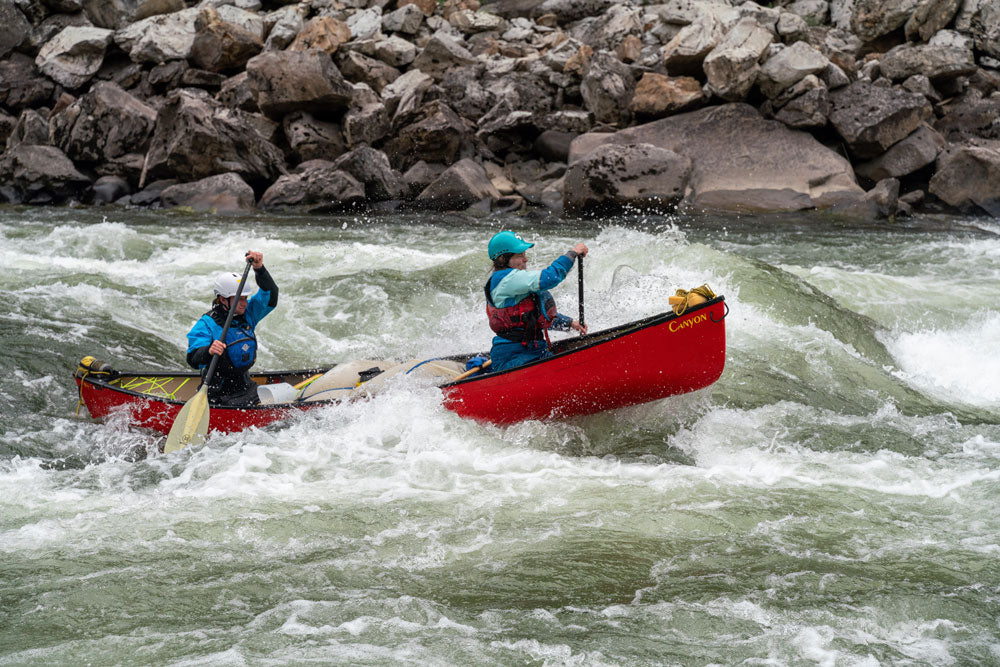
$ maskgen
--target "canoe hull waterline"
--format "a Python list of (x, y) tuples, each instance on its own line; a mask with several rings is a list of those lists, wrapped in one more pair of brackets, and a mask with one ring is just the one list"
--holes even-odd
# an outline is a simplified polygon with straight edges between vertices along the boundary
[[(460, 416), (482, 422), (504, 425), (531, 419), (554, 419), (585, 415), (648, 402), (705, 388), (720, 378), (726, 361), (725, 318), (729, 311), (721, 295), (678, 316), (671, 311), (578, 338), (569, 338), (553, 343), (554, 356), (505, 371), (478, 374), (457, 382), (442, 382), (443, 405)], [(81, 403), (96, 420), (126, 410), (133, 425), (168, 433), (185, 401), (194, 395), (201, 380), (197, 373), (131, 372), (102, 371), (80, 366), (74, 375)], [(253, 426), (262, 427), (311, 409), (336, 404), (346, 399), (261, 405), (241, 409), (211, 406), (209, 431), (236, 432)], [(331, 369), (309, 369), (255, 373), (251, 377), (261, 385), (282, 383), (297, 384)], [(463, 362), (476, 354), (451, 356), (446, 359)]]

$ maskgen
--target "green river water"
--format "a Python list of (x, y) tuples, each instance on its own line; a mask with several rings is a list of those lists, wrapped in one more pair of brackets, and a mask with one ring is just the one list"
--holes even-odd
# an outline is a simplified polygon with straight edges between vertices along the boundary
[[(856, 227), (824, 217), (631, 217), (586, 222), (536, 218), (216, 216), (174, 212), (0, 207), (0, 351), (0, 665), (45, 664), (255, 665), (288, 664), (413, 665), (984, 665), (1000, 663), (1000, 224), (970, 218), (924, 218)], [(162, 437), (114, 418), (99, 423), (76, 411), (73, 369), (89, 353), (123, 370), (183, 368), (186, 331), (208, 306), (215, 272), (241, 269), (246, 248), (259, 249), (282, 292), (279, 308), (261, 324), (258, 369), (304, 368), (364, 357), (425, 357), (489, 349), (481, 287), (488, 274), (485, 241), (505, 227), (536, 241), (528, 268), (541, 268), (576, 241), (587, 242), (586, 313), (592, 331), (663, 311), (673, 290), (708, 283), (728, 303), (726, 369), (718, 383), (695, 393), (584, 418), (496, 427), (463, 420), (442, 407), (436, 387), (402, 382), (369, 401), (324, 408), (280, 424), (210, 438), (206, 445), (163, 457)], [(575, 271), (554, 293), (563, 313), (577, 313)]]

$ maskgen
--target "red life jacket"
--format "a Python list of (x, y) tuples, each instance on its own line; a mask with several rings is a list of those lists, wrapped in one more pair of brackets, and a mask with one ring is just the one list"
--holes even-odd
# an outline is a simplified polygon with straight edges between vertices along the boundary
[(486, 310), (490, 327), (496, 334), (506, 339), (526, 345), (530, 341), (548, 339), (547, 330), (558, 313), (554, 300), (546, 293), (547, 298), (543, 308), (539, 294), (532, 293), (514, 305), (506, 307), (495, 307), (491, 297), (491, 279), (485, 284)]

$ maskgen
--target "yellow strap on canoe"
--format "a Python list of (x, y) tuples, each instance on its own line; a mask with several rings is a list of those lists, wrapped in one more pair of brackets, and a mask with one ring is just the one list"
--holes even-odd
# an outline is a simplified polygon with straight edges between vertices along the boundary
[(676, 315), (683, 315), (689, 307), (700, 304), (717, 297), (714, 292), (707, 283), (689, 290), (679, 289), (676, 290), (676, 295), (669, 297), (668, 301)]

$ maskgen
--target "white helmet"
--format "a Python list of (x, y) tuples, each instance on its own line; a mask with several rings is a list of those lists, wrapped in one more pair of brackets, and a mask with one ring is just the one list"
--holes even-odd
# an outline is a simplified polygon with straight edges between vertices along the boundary
[[(222, 273), (217, 276), (214, 285), (214, 292), (216, 296), (228, 298), (236, 295), (239, 284), (242, 277), (239, 273)], [(244, 287), (241, 296), (251, 297), (254, 291), (248, 280)]]

